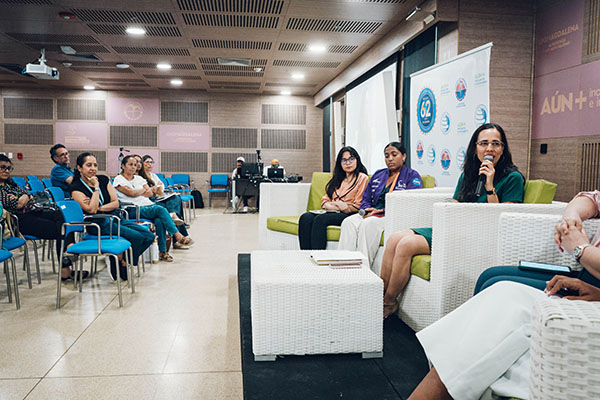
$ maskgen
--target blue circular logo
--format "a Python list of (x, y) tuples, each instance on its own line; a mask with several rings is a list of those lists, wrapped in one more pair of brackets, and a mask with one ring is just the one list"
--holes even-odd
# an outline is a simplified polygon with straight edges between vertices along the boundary
[(449, 151), (447, 150), (449, 149), (444, 149), (441, 154), (441, 165), (444, 170), (448, 170), (451, 164), (451, 156)]
[(436, 102), (435, 97), (433, 93), (429, 88), (424, 88), (421, 92), (418, 99), (417, 106), (417, 118), (419, 126), (423, 134), (429, 133), (433, 127), (435, 122), (436, 112)]
[(448, 112), (444, 112), (441, 117), (440, 123), (441, 131), (444, 135), (448, 134), (450, 130), (451, 126), (451, 122), (449, 113)]
[(434, 145), (430, 145), (428, 149), (427, 158), (429, 164), (432, 165), (435, 163), (436, 157), (436, 151)]
[(476, 107), (474, 115), (475, 122), (477, 126), (483, 125), (489, 121), (489, 117), (487, 108), (484, 104), (480, 104)]
[(462, 78), (459, 78), (455, 86), (455, 94), (458, 101), (461, 102), (465, 99), (467, 91), (466, 81)]
[(456, 160), (458, 165), (462, 167), (462, 166), (466, 158), (466, 150), (464, 147), (460, 147), (457, 151)]

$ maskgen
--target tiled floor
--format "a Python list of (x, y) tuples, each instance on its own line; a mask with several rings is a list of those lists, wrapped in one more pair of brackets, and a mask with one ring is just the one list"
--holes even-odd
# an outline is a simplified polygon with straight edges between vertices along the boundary
[(242, 391), (236, 265), (238, 252), (249, 252), (257, 247), (257, 214), (222, 214), (220, 209), (198, 210), (190, 232), (196, 243), (190, 250), (172, 250), (175, 262), (150, 265), (136, 284), (136, 292), (133, 296), (124, 286), (124, 307), (119, 309), (115, 286), (104, 269), (94, 278), (84, 284), (83, 293), (75, 292), (71, 283), (62, 286), (62, 309), (55, 310), (56, 282), (48, 262), (42, 263), (43, 283), (27, 289), (24, 272), (20, 269), (21, 311), (16, 311), (14, 305), (7, 302), (5, 280), (0, 278), (0, 399), (242, 399)]

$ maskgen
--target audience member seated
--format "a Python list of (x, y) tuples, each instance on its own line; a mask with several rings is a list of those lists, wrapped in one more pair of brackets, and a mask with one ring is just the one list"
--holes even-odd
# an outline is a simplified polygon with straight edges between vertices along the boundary
[(74, 173), (70, 166), (70, 162), (69, 153), (65, 146), (61, 144), (55, 144), (50, 150), (51, 158), (56, 165), (52, 168), (50, 176), (51, 180), (53, 186), (60, 187), (66, 193), (70, 192), (69, 186), (72, 182)]
[(136, 161), (137, 162), (135, 175), (139, 175), (141, 170), (142, 170), (142, 158), (140, 155), (136, 154), (132, 154)]
[[(145, 179), (153, 194), (151, 200), (157, 204), (167, 209), (172, 217), (180, 233), (184, 236), (188, 236), (188, 232), (182, 219), (183, 213), (182, 202), (180, 197), (175, 195), (164, 198), (160, 198), (165, 195), (164, 190), (164, 184), (157, 175), (152, 172), (154, 165), (154, 159), (149, 155), (145, 155), (142, 159), (142, 167), (138, 172), (139, 176)], [(188, 248), (184, 245), (176, 242), (174, 244), (174, 248), (179, 249)]]
[[(559, 250), (573, 255), (583, 269), (579, 271), (567, 272), (561, 274), (578, 278), (585, 282), (599, 287), (596, 277), (600, 277), (600, 234), (600, 230), (596, 233), (591, 244), (586, 232), (582, 227), (582, 221), (600, 216), (600, 191), (578, 193), (568, 205), (563, 214), (563, 219), (556, 227), (554, 238)], [(499, 266), (487, 269), (480, 276), (476, 284), (475, 290), (476, 294), (499, 281), (505, 280), (516, 281), (543, 290), (546, 284), (557, 272), (523, 270), (516, 266)]]
[[(483, 125), (476, 129), (471, 138), (467, 149), (463, 171), (458, 181), (453, 198), (457, 202), (504, 203), (522, 203), (524, 194), (524, 178), (513, 163), (505, 133), (499, 125), (489, 123)], [(384, 282), (384, 318), (397, 311), (398, 305), (397, 297), (407, 284), (410, 277), (410, 268), (412, 257), (416, 255), (431, 254), (431, 246), (432, 232), (431, 228), (419, 228), (415, 229), (407, 229), (391, 234), (386, 244), (382, 262), (381, 277)], [(476, 193), (477, 185), (481, 175), (485, 176), (484, 193), (478, 197)], [(493, 157), (493, 161), (483, 159), (486, 155)]]
[[(79, 155), (76, 161), (76, 168), (71, 186), (72, 199), (79, 203), (86, 215), (101, 214), (112, 214), (120, 216), (113, 212), (120, 206), (117, 194), (108, 177), (104, 175), (97, 175), (98, 167), (95, 155), (87, 152)], [(142, 254), (154, 242), (154, 234), (131, 220), (121, 219), (120, 226), (120, 236), (130, 242), (133, 252), (133, 265), (137, 267), (139, 258)], [(116, 234), (118, 230), (118, 223), (115, 219), (99, 218), (92, 221), (99, 224), (102, 235)], [(127, 280), (127, 265), (122, 253), (118, 256), (120, 264), (120, 278)], [(109, 271), (112, 279), (116, 281), (116, 265), (111, 265)], [(98, 232), (88, 231), (94, 235)]]
[(392, 191), (422, 188), (422, 181), (418, 172), (405, 166), (406, 150), (400, 142), (390, 142), (384, 149), (385, 160), (387, 168), (377, 170), (369, 181), (362, 198), (360, 209), (364, 210), (364, 214), (357, 214), (345, 219), (342, 223), (338, 249), (343, 250), (358, 250), (368, 257), (369, 265), (372, 264), (379, 246), (384, 228), (385, 200), (385, 195)]
[[(21, 234), (35, 236), (41, 239), (56, 240), (56, 248), (57, 260), (60, 256), (60, 252), (63, 240), (61, 232), (64, 221), (62, 214), (59, 210), (39, 210), (35, 209), (33, 197), (14, 183), (10, 176), (14, 168), (10, 159), (4, 155), (0, 154), (0, 200), (4, 209), (18, 217), (19, 229)], [(74, 279), (75, 273), (70, 269), (72, 262), (67, 256), (62, 261), (62, 269), (61, 274), (63, 280)], [(67, 247), (74, 242), (74, 234), (72, 233), (65, 238), (65, 246)], [(84, 270), (83, 275), (84, 280), (90, 274)]]
[(326, 186), (326, 193), (321, 200), (322, 213), (306, 212), (300, 217), (298, 234), (299, 238), (300, 249), (305, 250), (311, 249), (320, 250), (326, 249), (327, 243), (327, 225), (340, 226), (345, 218), (357, 212), (360, 208), (362, 197), (369, 180), (366, 169), (362, 163), (359, 154), (354, 148), (348, 146), (342, 148), (337, 155), (333, 176)]
[[(241, 175), (241, 169), (242, 165), (245, 161), (244, 157), (241, 156), (236, 159), (236, 168), (232, 172), (231, 178), (233, 182), (235, 180)], [(248, 213), (248, 199), (252, 197), (251, 195), (242, 195), (243, 211)], [(238, 204), (240, 195), (234, 194), (232, 201), (232, 206), (233, 210), (237, 209)]]
[(146, 219), (153, 221), (158, 239), (159, 252), (159, 259), (165, 261), (169, 262), (173, 261), (173, 257), (168, 253), (167, 249), (166, 232), (174, 237), (177, 242), (183, 245), (189, 245), (193, 243), (189, 236), (184, 236), (178, 231), (172, 218), (164, 207), (154, 204), (149, 198), (153, 196), (153, 192), (142, 177), (135, 175), (137, 168), (137, 161), (134, 156), (130, 155), (123, 158), (121, 163), (122, 173), (115, 178), (113, 184), (117, 191), (117, 195), (120, 201), (125, 203), (129, 203), (140, 207), (140, 217)]
[(268, 177), (268, 169), (271, 168), (277, 169), (282, 168), (281, 177), (285, 177), (285, 169), (280, 165), (278, 160), (277, 159), (273, 159), (270, 165), (264, 167), (263, 172), (263, 176)]

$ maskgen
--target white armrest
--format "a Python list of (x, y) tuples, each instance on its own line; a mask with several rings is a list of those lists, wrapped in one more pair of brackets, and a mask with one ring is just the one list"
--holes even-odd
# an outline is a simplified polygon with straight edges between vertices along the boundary
[(266, 231), (266, 226), (267, 218), (274, 216), (298, 216), (305, 212), (308, 203), (308, 199), (311, 183), (261, 183), (260, 190), (259, 224), (258, 223), (259, 235), (259, 243), (263, 241)]
[(535, 303), (532, 313), (532, 333), (530, 349), (530, 368), (529, 387), (531, 400), (560, 400), (568, 398), (593, 399), (600, 399), (600, 382), (597, 372), (600, 368), (600, 350), (598, 344), (600, 333), (600, 303), (552, 298), (547, 298)]
[[(517, 265), (519, 260), (535, 261), (563, 265), (568, 265), (576, 269), (581, 269), (570, 254), (562, 253), (558, 250), (553, 238), (555, 226), (561, 219), (561, 215), (552, 215), (521, 213), (502, 213), (499, 220), (498, 265)], [(598, 228), (598, 220), (584, 221), (584, 227), (591, 238)]]
[(392, 192), (386, 195), (385, 241), (391, 233), (404, 229), (413, 228), (428, 227), (432, 227), (433, 204), (440, 202), (445, 202), (452, 201), (453, 191), (446, 188), (435, 188), (433, 189), (422, 189), (399, 191)]

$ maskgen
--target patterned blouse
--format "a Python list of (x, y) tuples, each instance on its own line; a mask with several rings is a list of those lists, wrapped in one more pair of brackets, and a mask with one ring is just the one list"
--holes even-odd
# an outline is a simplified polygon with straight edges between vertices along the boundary
[[(22, 212), (35, 202), (32, 198), (31, 198), (23, 209), (17, 209), (18, 202), (18, 198), (24, 194), (29, 195), (26, 191), (19, 187), (12, 179), (8, 179), (4, 184), (0, 184), (0, 200), (4, 208), (11, 213), (15, 213)], [(16, 198), (10, 198), (9, 195), (14, 195)]]

